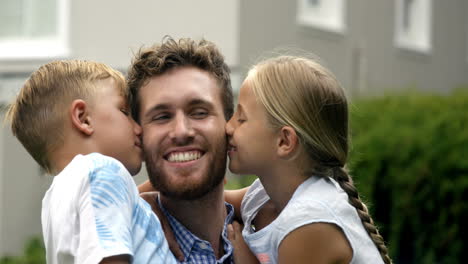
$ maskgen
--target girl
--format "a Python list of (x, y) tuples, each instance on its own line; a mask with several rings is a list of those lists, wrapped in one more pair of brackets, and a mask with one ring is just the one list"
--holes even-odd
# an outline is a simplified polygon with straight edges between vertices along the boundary
[[(229, 142), (230, 171), (241, 174), (256, 174), (258, 178), (245, 193), (246, 189), (237, 192), (242, 196), (241, 213), (244, 224), (242, 235), (249, 247), (261, 263), (391, 263), (383, 241), (345, 168), (348, 151), (348, 114), (347, 101), (343, 90), (333, 74), (315, 61), (300, 57), (282, 56), (261, 62), (251, 69), (240, 90), (237, 110), (226, 126)], [(230, 234), (235, 246), (239, 243), (238, 234)], [(227, 194), (226, 199), (236, 204), (231, 195)]]

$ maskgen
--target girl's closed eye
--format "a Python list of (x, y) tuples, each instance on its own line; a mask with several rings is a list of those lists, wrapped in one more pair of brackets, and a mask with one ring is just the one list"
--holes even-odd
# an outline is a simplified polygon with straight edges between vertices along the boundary
[(240, 125), (241, 124), (247, 121), (247, 119), (243, 113), (241, 111), (237, 116), (237, 121)]

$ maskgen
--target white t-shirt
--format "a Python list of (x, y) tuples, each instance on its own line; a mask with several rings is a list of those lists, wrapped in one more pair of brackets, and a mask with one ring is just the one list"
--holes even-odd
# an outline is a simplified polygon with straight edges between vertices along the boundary
[(354, 207), (348, 203), (348, 196), (341, 188), (337, 182), (332, 179), (319, 178), (314, 176), (308, 179), (299, 186), (288, 203), (276, 219), (267, 226), (256, 232), (252, 226), (252, 222), (261, 207), (270, 199), (261, 183), (258, 179), (253, 183), (243, 199), (241, 206), (241, 212), (244, 224), (243, 235), (246, 242), (262, 264), (278, 263), (278, 250), (281, 242), (289, 233), (302, 226), (314, 223), (329, 223), (334, 224), (341, 228), (350, 243), (353, 253), (352, 264), (375, 263), (383, 263), (381, 256), (372, 240), (367, 233)]
[(77, 155), (60, 174), (55, 177), (42, 202), (42, 225), (46, 251), (47, 263), (99, 263), (104, 257), (126, 254), (130, 255), (133, 263), (176, 263), (174, 256), (170, 252), (159, 221), (147, 203), (139, 197), (138, 191), (132, 177), (120, 162), (112, 158), (96, 153), (85, 155)]

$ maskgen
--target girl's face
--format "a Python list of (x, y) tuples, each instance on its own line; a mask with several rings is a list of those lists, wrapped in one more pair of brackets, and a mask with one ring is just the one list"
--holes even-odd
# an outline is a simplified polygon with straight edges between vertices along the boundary
[(272, 167), (275, 157), (277, 141), (277, 134), (268, 123), (266, 110), (262, 104), (256, 100), (255, 96), (249, 83), (249, 79), (246, 79), (241, 87), (238, 102), (237, 108), (233, 116), (226, 125), (226, 131), (229, 141), (228, 154), (230, 159), (229, 168), (233, 173), (242, 174), (250, 174), (261, 175), (268, 169)]

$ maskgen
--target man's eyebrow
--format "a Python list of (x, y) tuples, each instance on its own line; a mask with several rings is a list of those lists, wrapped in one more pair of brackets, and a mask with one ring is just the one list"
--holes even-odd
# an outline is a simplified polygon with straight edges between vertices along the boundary
[(169, 104), (157, 104), (152, 107), (145, 113), (144, 114), (144, 118), (148, 117), (149, 116), (155, 112), (165, 110), (171, 109), (170, 108)]
[(195, 99), (191, 100), (188, 104), (190, 106), (203, 105), (207, 105), (212, 107), (213, 105), (212, 103), (206, 100), (202, 99)]

